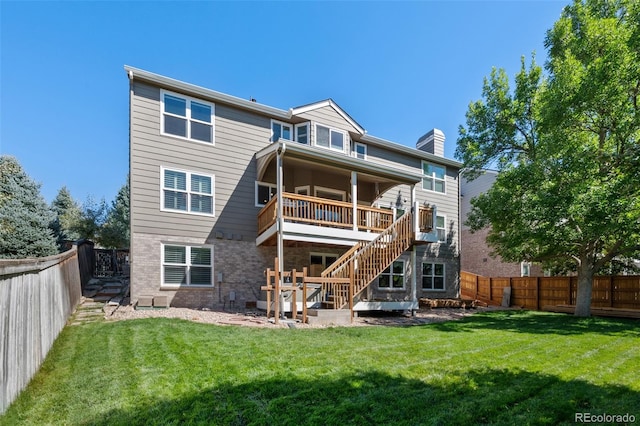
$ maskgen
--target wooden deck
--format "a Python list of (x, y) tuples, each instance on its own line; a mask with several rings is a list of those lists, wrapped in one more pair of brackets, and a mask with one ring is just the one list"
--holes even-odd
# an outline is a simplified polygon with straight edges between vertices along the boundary
[[(394, 221), (394, 214), (392, 210), (359, 205), (356, 206), (355, 215), (353, 204), (316, 197), (294, 194), (284, 192), (282, 201), (283, 221), (325, 227), (329, 227), (376, 233), (381, 233), (388, 228)], [(276, 222), (278, 197), (273, 197), (260, 211), (258, 215), (258, 234), (262, 234)], [(419, 224), (420, 232), (430, 232), (433, 228), (433, 209), (425, 207), (420, 207), (419, 216)]]

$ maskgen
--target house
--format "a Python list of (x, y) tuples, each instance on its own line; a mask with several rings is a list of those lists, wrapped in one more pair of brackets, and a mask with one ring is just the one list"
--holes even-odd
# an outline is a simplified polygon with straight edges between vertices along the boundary
[(491, 170), (486, 170), (475, 179), (470, 181), (461, 175), (460, 197), (461, 217), (461, 270), (475, 274), (488, 277), (505, 277), (544, 276), (544, 271), (539, 264), (528, 262), (506, 262), (499, 255), (491, 256), (492, 249), (488, 246), (486, 239), (490, 229), (486, 228), (472, 233), (470, 229), (465, 223), (472, 208), (471, 200), (490, 189), (496, 179), (498, 172)]
[[(459, 290), (459, 162), (444, 158), (444, 134), (435, 128), (419, 139), (415, 149), (368, 135), (364, 128), (331, 99), (283, 110), (193, 85), (125, 65), (130, 91), (131, 301), (135, 304), (141, 297), (166, 298), (171, 306), (200, 308), (221, 306), (228, 302), (256, 302), (264, 306), (265, 271), (278, 261), (280, 270), (306, 270), (309, 276), (353, 275), (357, 285), (353, 299), (359, 309), (414, 309), (419, 297), (455, 297)], [(353, 269), (331, 265), (341, 258)]]

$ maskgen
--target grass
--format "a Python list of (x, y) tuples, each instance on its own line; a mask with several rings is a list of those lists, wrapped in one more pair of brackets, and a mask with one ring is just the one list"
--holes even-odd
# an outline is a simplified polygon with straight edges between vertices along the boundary
[(0, 425), (27, 424), (112, 425), (159, 424), (289, 425), (454, 424), (573, 424), (575, 412), (598, 414), (632, 414), (640, 421), (640, 321), (578, 318), (563, 315), (521, 311), (504, 311), (473, 315), (461, 321), (410, 327), (364, 327), (317, 329), (268, 329), (214, 326), (177, 320), (148, 319), (67, 327), (59, 337), (38, 374), (0, 420)]

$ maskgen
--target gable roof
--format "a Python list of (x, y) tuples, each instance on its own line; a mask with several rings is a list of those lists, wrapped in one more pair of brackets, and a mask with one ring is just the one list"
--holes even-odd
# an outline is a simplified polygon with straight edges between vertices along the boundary
[(337, 104), (334, 100), (330, 98), (325, 100), (305, 105), (290, 109), (290, 114), (293, 116), (299, 115), (307, 112), (326, 107), (328, 106), (332, 108), (353, 127), (362, 135), (366, 134), (366, 130), (360, 125), (347, 113), (339, 106)]

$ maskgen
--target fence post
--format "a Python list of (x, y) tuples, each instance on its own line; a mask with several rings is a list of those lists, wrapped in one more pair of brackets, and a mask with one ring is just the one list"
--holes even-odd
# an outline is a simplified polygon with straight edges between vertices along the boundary
[(490, 304), (492, 300), (492, 294), (493, 282), (493, 278), (490, 278), (489, 283), (489, 284), (488, 298)]
[(536, 277), (536, 310), (540, 310), (540, 281), (539, 277)]
[(478, 299), (479, 278), (479, 276), (474, 274), (475, 280), (475, 294), (474, 299)]
[(571, 277), (567, 277), (568, 287), (568, 305), (572, 305), (572, 279)]
[(610, 275), (609, 278), (609, 306), (612, 307), (613, 307), (613, 303), (614, 299), (613, 294), (614, 289), (613, 280), (613, 276)]

